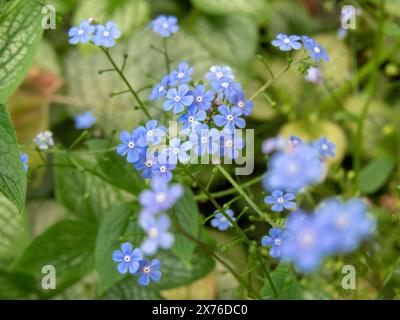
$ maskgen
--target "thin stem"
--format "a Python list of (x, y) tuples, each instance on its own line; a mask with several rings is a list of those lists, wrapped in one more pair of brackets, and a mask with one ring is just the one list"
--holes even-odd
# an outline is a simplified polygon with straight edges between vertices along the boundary
[(216, 166), (219, 170), (231, 184), (237, 191), (240, 195), (241, 194), (248, 204), (252, 207), (254, 211), (258, 213), (260, 217), (265, 219), (271, 226), (276, 227), (276, 225), (266, 214), (262, 212), (254, 202), (238, 184), (231, 176), (221, 165)]
[(86, 129), (85, 132), (84, 130), (73, 143), (68, 147), (68, 151), (70, 151), (74, 149), (88, 134), (89, 133)]
[(148, 118), (148, 119), (152, 119), (149, 113), (143, 103), (134, 89), (124, 74), (119, 68), (111, 56), (108, 49), (104, 48), (105, 47), (100, 47), (100, 48), (105, 54), (108, 59), (114, 68), (128, 88), (136, 100), (139, 105), (139, 107), (145, 114)]
[(167, 74), (171, 73), (170, 72), (170, 61), (168, 53), (167, 40), (166, 38), (163, 38), (163, 50), (164, 48), (163, 52), (166, 66)]

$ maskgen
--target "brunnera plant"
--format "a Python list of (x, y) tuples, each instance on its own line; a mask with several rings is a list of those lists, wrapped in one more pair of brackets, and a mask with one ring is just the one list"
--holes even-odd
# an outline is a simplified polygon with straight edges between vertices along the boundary
[[(248, 143), (245, 138), (246, 118), (252, 114), (254, 100), (290, 69), (296, 67), (312, 81), (319, 81), (318, 68), (321, 63), (329, 63), (329, 53), (310, 36), (278, 34), (270, 44), (287, 55), (287, 64), (275, 75), (264, 61), (270, 79), (249, 97), (229, 66), (210, 65), (209, 71), (200, 79), (194, 79), (194, 68), (181, 57), (169, 57), (168, 40), (179, 31), (177, 17), (161, 15), (147, 26), (160, 37), (160, 43), (153, 45), (165, 62), (165, 75), (150, 88), (137, 88), (124, 73), (128, 55), (124, 55), (121, 66), (116, 62), (112, 51), (122, 34), (115, 22), (109, 21), (104, 24), (93, 19), (86, 20), (69, 30), (69, 43), (95, 46), (104, 54), (110, 64), (98, 73), (113, 72), (119, 76), (124, 89), (112, 95), (131, 94), (136, 110), (148, 118), (130, 131), (114, 132), (106, 139), (91, 139), (97, 119), (90, 111), (75, 116), (75, 128), (83, 131), (68, 149), (56, 144), (51, 131), (40, 132), (33, 141), (40, 156), (53, 155), (47, 165), (56, 168), (57, 199), (72, 212), (84, 209), (84, 214), (76, 219), (57, 223), (30, 244), (15, 264), (14, 271), (26, 273), (36, 278), (43, 263), (50, 261), (58, 270), (58, 285), (63, 289), (94, 267), (98, 274), (99, 294), (107, 298), (120, 288), (131, 291), (131, 298), (161, 298), (160, 291), (191, 283), (209, 273), (217, 262), (235, 277), (243, 296), (251, 298), (284, 298), (279, 274), (284, 269), (292, 284), (296, 283), (295, 274), (311, 274), (332, 257), (355, 252), (373, 236), (377, 222), (370, 212), (367, 202), (352, 191), (341, 195), (325, 198), (311, 208), (304, 205), (304, 200), (311, 197), (310, 190), (323, 183), (329, 173), (329, 158), (335, 158), (335, 144), (322, 136), (316, 141), (304, 141), (293, 134), (289, 139), (279, 136), (270, 138), (263, 143), (263, 151), (267, 160), (264, 175), (251, 178), (244, 186), (231, 172), (230, 168), (236, 166), (240, 159), (254, 157), (246, 147)], [(19, 210), (23, 210), (25, 191), (15, 179), (25, 180), (30, 160), (25, 152), (20, 154), (4, 108), (0, 119), (8, 135), (7, 158), (0, 159), (1, 168), (13, 165), (13, 169), (1, 174), (1, 191)], [(249, 248), (254, 265), (247, 272), (254, 268), (266, 283), (261, 291), (246, 274), (238, 273), (221, 255), (228, 247), (241, 242)], [(220, 232), (230, 231), (233, 235), (231, 243), (221, 246), (210, 237), (207, 231), (210, 227)], [(211, 191), (217, 175), (221, 177), (231, 186), (222, 195), (235, 195), (229, 200), (222, 202), (220, 194)], [(256, 240), (248, 234), (253, 228), (243, 227), (256, 220), (265, 229), (265, 235)], [(250, 194), (247, 187), (260, 183), (266, 192), (260, 200)], [(205, 217), (200, 216), (197, 201), (201, 199), (214, 207)], [(205, 165), (213, 167), (207, 183), (199, 179), (197, 174)], [(148, 101), (140, 99), (139, 91), (148, 90)], [(87, 150), (75, 151), (75, 146), (86, 142)], [(244, 204), (240, 211), (234, 212), (233, 204)], [(104, 192), (94, 197), (90, 192), (100, 189)], [(35, 261), (35, 255), (40, 249), (44, 254)], [(63, 250), (63, 254), (54, 258), (56, 250)], [(72, 239), (63, 238), (67, 233)]]

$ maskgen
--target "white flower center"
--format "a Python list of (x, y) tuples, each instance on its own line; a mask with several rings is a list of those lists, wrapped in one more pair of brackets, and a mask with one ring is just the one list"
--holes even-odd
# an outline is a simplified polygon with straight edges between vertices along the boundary
[(217, 78), (221, 78), (225, 75), (221, 72), (217, 72), (216, 75)]
[(222, 218), (221, 216), (220, 222), (224, 223), (224, 222), (228, 221), (226, 217), (224, 215)]
[(348, 223), (348, 219), (343, 215), (341, 215), (337, 218), (336, 223), (336, 224), (339, 228), (343, 228), (346, 227)]
[(167, 168), (165, 166), (161, 166), (160, 168), (160, 172), (162, 173), (166, 172)]
[(154, 131), (153, 130), (149, 130), (148, 132), (147, 130), (147, 136), (152, 137), (154, 135)]
[(317, 47), (313, 47), (315, 48), (313, 49), (315, 53), (320, 53), (320, 48)]
[(154, 227), (150, 229), (148, 233), (149, 238), (155, 239), (154, 238), (158, 237), (159, 233), (158, 229)]
[(181, 79), (184, 77), (184, 73), (180, 72), (178, 74), (178, 78)]
[(160, 94), (163, 90), (164, 92), (164, 86), (160, 86), (158, 90), (158, 91)]
[(274, 244), (275, 242), (275, 245), (279, 246), (282, 242), (280, 238), (276, 238), (278, 239), (275, 239)]
[(279, 197), (277, 200), (278, 203), (284, 203), (284, 198), (283, 197)]
[(309, 247), (313, 245), (315, 241), (314, 237), (312, 233), (308, 232), (308, 233), (303, 234), (300, 240), (301, 244), (306, 247)]
[(290, 39), (288, 38), (286, 38), (282, 41), (287, 44), (290, 43)]
[(180, 96), (175, 96), (174, 100), (177, 102), (179, 102), (181, 100)]
[(203, 101), (203, 97), (202, 96), (198, 96), (197, 98), (196, 96), (196, 101), (200, 103), (201, 102)]
[(124, 261), (126, 262), (130, 262), (131, 261), (131, 257), (129, 256), (124, 256)]
[(229, 83), (227, 82), (223, 82), (222, 81), (221, 86), (226, 89), (227, 88), (229, 87)]
[(173, 147), (173, 152), (174, 154), (178, 154), (180, 152), (179, 148), (175, 147), (174, 149)]
[(133, 149), (135, 146), (134, 142), (129, 142), (128, 144), (128, 148)]
[(321, 150), (326, 150), (324, 151), (328, 150), (328, 145), (326, 144), (322, 144), (321, 148), (323, 149)]
[(83, 35), (84, 34), (84, 30), (80, 29), (78, 31), (78, 35)]
[(193, 116), (189, 116), (188, 121), (191, 123), (195, 122), (194, 121), (194, 117)]
[(110, 36), (110, 32), (109, 31), (105, 31), (103, 34), (105, 38), (106, 37)]
[(202, 143), (205, 144), (208, 142), (208, 138), (206, 137), (202, 137), (201, 140)]
[(159, 192), (158, 194), (157, 192), (155, 199), (157, 203), (163, 203), (167, 198), (167, 194), (164, 192)]
[(165, 22), (165, 23), (162, 24), (162, 26), (165, 30), (166, 29), (169, 27), (169, 24)]
[(237, 105), (241, 108), (243, 108), (245, 104), (244, 103), (243, 101), (239, 101)]
[(288, 167), (288, 169), (289, 173), (294, 174), (296, 174), (297, 173), (299, 169), (297, 163), (290, 163)]
[(225, 144), (228, 148), (232, 148), (233, 144), (233, 141), (231, 140), (227, 140)]
[(146, 266), (146, 267), (143, 268), (143, 272), (147, 274), (151, 272), (151, 268)]
[(151, 168), (153, 165), (153, 161), (149, 159), (150, 160), (146, 160), (145, 165), (146, 167)]
[(232, 121), (234, 119), (233, 115), (230, 114), (226, 116), (226, 118), (228, 121)]

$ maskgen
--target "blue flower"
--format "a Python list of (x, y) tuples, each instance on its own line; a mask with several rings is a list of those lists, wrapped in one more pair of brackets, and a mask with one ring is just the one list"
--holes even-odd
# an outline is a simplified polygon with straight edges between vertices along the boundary
[(330, 241), (328, 248), (331, 253), (347, 253), (356, 250), (362, 241), (371, 236), (376, 224), (374, 219), (368, 214), (368, 210), (365, 202), (359, 199), (355, 198), (345, 202), (340, 201), (339, 199), (333, 198), (324, 201), (316, 210), (316, 219), (319, 226), (327, 230), (326, 237)]
[(269, 191), (278, 190), (282, 190), (286, 192), (291, 192), (296, 193), (308, 185), (317, 183), (322, 177), (324, 167), (320, 159), (318, 152), (312, 147), (306, 144), (301, 144), (288, 151), (280, 151), (271, 156), (268, 166), (269, 169), (263, 181), (264, 188)]
[(280, 258), (281, 254), (280, 250), (282, 243), (287, 237), (286, 233), (281, 229), (277, 228), (271, 228), (269, 231), (269, 236), (263, 236), (261, 242), (262, 246), (270, 246), (270, 250), (269, 252), (271, 257), (278, 259)]
[(244, 140), (238, 135), (230, 131), (225, 130), (223, 133), (222, 137), (221, 148), (222, 149), (221, 154), (230, 159), (236, 159), (239, 155), (239, 150), (243, 149), (245, 145)]
[[(231, 223), (223, 214), (223, 213), (216, 211), (215, 217), (211, 220), (211, 223), (212, 227), (219, 229), (220, 231), (224, 231), (231, 227), (233, 227)], [(234, 212), (230, 209), (225, 210), (225, 212), (227, 215), (231, 217), (232, 221), (235, 221), (234, 214)]]
[(174, 88), (169, 89), (167, 93), (167, 100), (164, 102), (163, 107), (165, 111), (168, 111), (172, 109), (175, 114), (182, 112), (184, 110), (185, 106), (190, 106), (193, 102), (194, 97), (189, 94), (189, 86), (185, 84), (178, 86), (178, 89)]
[(93, 32), (95, 31), (95, 26), (92, 25), (86, 20), (80, 23), (78, 27), (71, 27), (68, 33), (69, 38), (70, 36), (69, 43), (74, 45), (79, 43), (83, 43), (83, 44), (87, 43), (91, 40)]
[(232, 74), (232, 69), (228, 66), (212, 66), (209, 72), (207, 72), (205, 76), (210, 83), (215, 81), (217, 82), (221, 80), (223, 78), (229, 78), (232, 80), (234, 79), (233, 72)]
[(310, 67), (307, 72), (306, 77), (305, 75), (305, 80), (311, 83), (318, 84), (322, 84), (323, 82), (323, 76), (319, 68), (315, 67)]
[(282, 243), (280, 247), (281, 259), (286, 262), (292, 262), (299, 271), (304, 272), (310, 272), (316, 269), (327, 255), (329, 246), (326, 235), (327, 230), (316, 223), (314, 216), (306, 215), (296, 210), (286, 221), (285, 229), (287, 233), (287, 237)]
[(211, 106), (212, 102), (214, 98), (214, 93), (211, 91), (206, 91), (206, 87), (204, 85), (198, 84), (200, 85), (196, 85), (194, 89), (192, 94), (194, 98), (194, 100), (193, 104), (203, 110), (208, 110)]
[(266, 196), (264, 200), (266, 204), (272, 204), (272, 208), (271, 206), (272, 211), (276, 212), (280, 212), (284, 210), (285, 209), (289, 210), (294, 208), (296, 205), (296, 203), (290, 200), (294, 200), (296, 196), (292, 193), (288, 193), (284, 194), (281, 190), (276, 190), (272, 192), (270, 196)]
[(160, 83), (154, 86), (151, 93), (149, 97), (150, 100), (154, 100), (163, 98), (166, 94), (168, 89), (169, 81), (169, 76), (167, 75), (165, 76), (164, 76)]
[(157, 157), (153, 154), (147, 154), (147, 151), (145, 157), (140, 157), (140, 160), (134, 164), (135, 169), (139, 171), (142, 171), (142, 177), (146, 179), (151, 179), (153, 176), (153, 167), (157, 162)]
[(215, 92), (220, 93), (221, 93), (228, 99), (232, 98), (238, 91), (242, 91), (242, 88), (240, 84), (227, 77), (224, 77), (219, 80), (210, 82), (212, 88)]
[(232, 98), (228, 101), (236, 107), (237, 107), (242, 111), (244, 115), (249, 116), (251, 113), (253, 108), (253, 104), (252, 101), (248, 100), (245, 99), (245, 93), (242, 91), (238, 91), (231, 97)]
[(317, 62), (319, 62), (321, 58), (322, 59), (329, 62), (329, 58), (325, 49), (321, 46), (313, 39), (307, 36), (302, 36), (302, 40), (305, 48), (309, 51), (311, 57)]
[(158, 162), (152, 166), (152, 178), (154, 181), (167, 182), (171, 180), (173, 176), (171, 171), (175, 169), (176, 168), (176, 164), (174, 164), (163, 161), (162, 163)]
[(141, 245), (141, 249), (144, 254), (149, 255), (154, 255), (157, 251), (159, 247), (166, 249), (171, 248), (174, 242), (174, 236), (168, 231), (171, 223), (169, 218), (165, 215), (161, 215), (157, 220), (153, 215), (146, 213), (140, 215), (139, 224), (143, 230), (147, 233), (147, 237)]
[(101, 25), (97, 25), (95, 33), (93, 37), (93, 41), (97, 46), (112, 47), (115, 45), (115, 39), (117, 39), (121, 37), (121, 31), (120, 31), (115, 23), (111, 21), (108, 21), (105, 26)]
[(155, 259), (150, 261), (144, 260), (143, 259), (140, 263), (140, 267), (139, 269), (140, 275), (138, 278), (138, 283), (143, 286), (145, 286), (149, 285), (150, 281), (151, 280), (156, 282), (160, 280), (162, 275), (162, 274), (159, 270), (161, 266), (160, 261)]
[(144, 127), (139, 127), (132, 131), (132, 136), (128, 131), (124, 131), (120, 133), (120, 140), (123, 142), (117, 146), (117, 153), (121, 156), (127, 156), (127, 161), (130, 163), (134, 163), (140, 160), (141, 156), (143, 153), (144, 149), (147, 145)]
[(202, 110), (198, 110), (198, 108), (196, 105), (192, 105), (188, 107), (188, 111), (184, 114), (179, 117), (178, 120), (181, 123), (183, 123), (183, 129), (192, 128), (196, 127), (197, 126), (203, 121), (206, 119), (206, 112)]
[(326, 137), (322, 137), (321, 139), (316, 141), (313, 143), (313, 147), (317, 150), (322, 158), (323, 159), (324, 159), (328, 156), (332, 157), (332, 159), (335, 155), (335, 148), (336, 148), (335, 144), (329, 141), (328, 141)]
[(209, 129), (207, 125), (197, 126), (195, 131), (190, 134), (190, 140), (192, 144), (193, 152), (197, 155), (203, 155), (206, 153), (211, 155), (215, 154), (219, 151), (220, 147), (220, 134), (218, 130), (214, 128)]
[(153, 32), (154, 32), (158, 34), (165, 38), (169, 38), (171, 34), (178, 32), (179, 28), (177, 24), (177, 18), (174, 16), (168, 16), (160, 15), (148, 25), (150, 26), (148, 27), (152, 28)]
[(96, 121), (96, 119), (93, 114), (92, 112), (85, 112), (85, 113), (77, 115), (75, 118), (75, 128), (78, 129), (87, 129), (91, 128)]
[(245, 128), (246, 124), (245, 120), (239, 116), (242, 115), (242, 111), (240, 108), (236, 107), (229, 108), (227, 105), (222, 105), (218, 107), (219, 115), (215, 115), (213, 118), (215, 124), (219, 127), (225, 126), (224, 127), (224, 128), (231, 131), (235, 130), (235, 126), (241, 129)]
[(166, 136), (167, 129), (163, 126), (158, 126), (158, 121), (156, 120), (149, 120), (143, 128), (144, 134), (146, 139), (147, 145), (151, 144), (153, 145), (157, 145), (161, 142), (162, 138)]
[(188, 153), (188, 151), (192, 148), (192, 144), (190, 141), (186, 141), (182, 142), (179, 138), (174, 138), (169, 141), (169, 146), (161, 152), (160, 157), (160, 162), (164, 163), (163, 162), (171, 164), (177, 164), (178, 159), (180, 163), (186, 163), (189, 161), (190, 157)]
[(293, 145), (297, 146), (295, 145), (299, 145), (303, 143), (302, 139), (294, 135), (291, 135), (290, 137), (290, 141)]
[(173, 207), (175, 203), (183, 194), (183, 189), (182, 185), (178, 184), (173, 184), (169, 186), (167, 182), (158, 180), (152, 182), (152, 189), (145, 190), (141, 193), (139, 197), (139, 201), (142, 207), (148, 213), (157, 213), (168, 210)]
[(297, 50), (301, 49), (300, 37), (296, 35), (292, 35), (288, 36), (285, 34), (278, 34), (276, 38), (276, 39), (271, 42), (273, 46), (278, 47), (282, 51), (291, 51), (292, 49)]
[(182, 62), (178, 65), (178, 69), (171, 72), (169, 76), (170, 84), (172, 86), (179, 84), (187, 83), (191, 81), (191, 77), (189, 76), (193, 73), (194, 69), (194, 68), (189, 66), (187, 62)]
[(131, 243), (126, 242), (121, 245), (121, 250), (117, 250), (113, 252), (113, 257), (112, 255), (112, 260), (119, 263), (117, 268), (119, 273), (126, 274), (129, 270), (129, 273), (134, 274), (138, 271), (140, 266), (139, 262), (142, 260), (143, 256), (141, 250), (137, 248), (133, 250), (133, 247)]
[(29, 158), (27, 154), (25, 153), (21, 153), (20, 158), (23, 165), (24, 170), (25, 172), (28, 171), (28, 165), (27, 165)]
[(43, 131), (45, 132), (41, 132), (35, 137), (34, 142), (37, 146), (39, 150), (46, 150), (53, 146), (54, 146), (53, 134), (49, 131)]

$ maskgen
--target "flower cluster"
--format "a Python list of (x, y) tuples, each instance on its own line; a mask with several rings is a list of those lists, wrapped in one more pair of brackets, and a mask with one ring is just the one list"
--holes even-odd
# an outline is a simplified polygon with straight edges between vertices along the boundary
[(269, 236), (264, 236), (262, 240), (262, 246), (270, 246), (270, 255), (275, 258), (279, 258), (283, 261), (292, 262), (300, 272), (309, 272), (315, 270), (322, 262), (327, 257), (339, 253), (348, 253), (357, 249), (361, 242), (365, 240), (371, 236), (375, 227), (375, 221), (368, 213), (368, 209), (364, 201), (356, 198), (344, 202), (336, 198), (332, 198), (324, 201), (321, 205), (317, 207), (314, 214), (308, 214), (300, 210), (296, 211), (289, 216), (283, 229), (273, 228), (270, 231)]
[[(268, 164), (268, 171), (263, 181), (264, 188), (269, 191), (280, 190), (287, 192), (297, 193), (301, 190), (309, 185), (314, 184), (322, 180), (326, 169), (325, 161), (327, 156), (334, 157), (335, 153), (335, 145), (324, 137), (310, 144), (305, 143), (299, 138), (292, 136), (290, 140), (282, 142), (279, 138), (275, 138), (279, 140), (269, 140), (270, 146), (268, 152), (278, 150), (271, 157)], [(265, 145), (263, 148), (266, 149)]]
[(281, 51), (285, 51), (298, 50), (302, 48), (302, 46), (307, 50), (313, 60), (314, 59), (318, 63), (321, 59), (329, 62), (329, 58), (325, 49), (320, 45), (313, 39), (309, 37), (304, 35), (302, 36), (294, 35), (278, 34), (276, 38), (271, 42), (273, 46), (278, 47)]
[(117, 250), (113, 252), (112, 260), (118, 263), (117, 269), (119, 273), (124, 274), (129, 273), (133, 275), (139, 275), (138, 280), (137, 279), (139, 285), (146, 286), (149, 284), (151, 280), (156, 282), (160, 280), (162, 274), (159, 270), (161, 266), (160, 261), (155, 259), (150, 261), (144, 259), (142, 252), (139, 248), (134, 249), (131, 243), (126, 242), (121, 245), (121, 250)]
[(68, 34), (69, 38), (69, 43), (75, 45), (79, 43), (85, 44), (91, 42), (98, 46), (102, 46), (107, 48), (115, 46), (115, 39), (121, 38), (121, 32), (113, 21), (109, 21), (104, 25), (99, 24), (92, 19), (81, 21), (77, 27), (73, 27), (70, 29)]
[(39, 150), (46, 150), (53, 146), (54, 146), (53, 134), (49, 131), (43, 131), (45, 132), (41, 132), (34, 138), (34, 142), (37, 146)]

